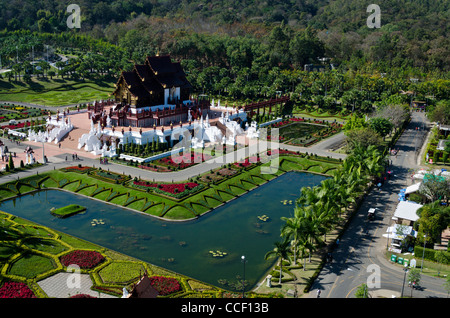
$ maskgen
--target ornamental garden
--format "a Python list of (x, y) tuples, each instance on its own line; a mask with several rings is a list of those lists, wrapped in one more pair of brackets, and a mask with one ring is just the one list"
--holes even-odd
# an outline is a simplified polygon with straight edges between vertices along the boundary
[[(256, 160), (245, 160), (240, 163), (228, 164), (186, 181), (171, 184), (139, 179), (97, 168), (74, 166), (33, 176), (1, 185), (0, 195), (3, 199), (19, 197), (38, 191), (53, 189), (58, 189), (75, 193), (156, 217), (171, 220), (186, 220), (196, 218), (260, 186), (289, 171), (304, 171), (329, 175), (340, 166), (340, 161), (329, 158), (321, 158), (284, 150), (280, 150), (280, 168), (275, 174), (260, 174), (262, 163)], [(48, 297), (39, 285), (39, 281), (60, 272), (66, 271), (69, 263), (79, 265), (83, 273), (89, 274), (94, 284), (93, 290), (121, 297), (123, 287), (130, 288), (145, 270), (159, 293), (159, 297), (238, 297), (239, 293), (231, 292), (184, 276), (112, 251), (2, 212), (0, 216), (2, 232), (0, 238), (2, 242), (0, 252), (0, 297)], [(69, 218), (78, 213), (83, 213), (83, 206), (68, 206), (56, 211), (49, 211), (55, 218), (64, 217)], [(229, 251), (220, 249), (210, 250), (210, 258), (219, 260), (228, 258)], [(270, 217), (262, 212), (258, 217), (259, 223), (270, 222)], [(91, 222), (92, 227), (103, 226), (103, 219), (96, 219)], [(72, 295), (69, 297), (89, 297), (86, 295)], [(181, 248), (187, 242), (179, 242)], [(228, 282), (222, 282), (225, 287)]]
[(65, 168), (44, 173), (4, 184), (0, 186), (0, 195), (4, 199), (23, 195), (31, 191), (38, 191), (48, 189), (61, 189), (127, 208), (161, 218), (172, 220), (185, 220), (195, 218), (223, 204), (240, 196), (288, 171), (302, 171), (330, 175), (340, 164), (340, 160), (329, 158), (325, 158), (284, 150), (279, 150), (280, 166), (277, 172), (272, 174), (260, 174), (262, 163), (256, 158), (248, 158), (240, 162), (227, 164), (182, 182), (170, 183), (157, 182), (132, 177), (128, 175), (120, 174), (100, 168), (85, 167), (80, 165)]
[[(215, 287), (132, 258), (56, 231), (47, 227), (41, 226), (5, 213), (0, 212), (0, 226), (2, 230), (0, 236), (0, 298), (44, 298), (48, 297), (38, 282), (57, 273), (67, 271), (69, 266), (77, 265), (80, 269), (81, 274), (88, 274), (93, 282), (93, 290), (99, 293), (107, 294), (118, 297), (122, 296), (123, 288), (129, 289), (137, 282), (144, 271), (148, 274), (152, 285), (158, 292), (159, 297), (223, 297), (224, 290)], [(68, 294), (68, 298), (92, 298), (96, 296), (82, 294)]]

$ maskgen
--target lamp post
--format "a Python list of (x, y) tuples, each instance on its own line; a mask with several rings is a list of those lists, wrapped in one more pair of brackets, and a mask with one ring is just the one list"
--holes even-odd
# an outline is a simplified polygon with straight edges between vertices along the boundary
[(241, 259), (243, 263), (243, 277), (242, 284), (243, 292), (242, 297), (245, 298), (245, 267), (246, 259), (244, 255), (241, 258)]
[(404, 286), (406, 278), (406, 274), (408, 271), (408, 266), (405, 262), (404, 268), (405, 266), (404, 271), (404, 277), (403, 281), (401, 295), (401, 299), (403, 296)]
[(425, 250), (426, 240), (426, 236), (424, 233), (424, 244), (423, 253), (421, 265), (421, 273), (423, 269), (424, 258)]

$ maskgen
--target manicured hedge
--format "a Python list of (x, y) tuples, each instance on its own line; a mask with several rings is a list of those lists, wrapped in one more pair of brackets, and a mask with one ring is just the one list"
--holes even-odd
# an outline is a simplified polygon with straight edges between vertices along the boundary
[[(417, 244), (414, 248), (414, 255), (416, 255), (422, 257), (423, 254), (424, 256), (424, 258), (431, 261), (436, 262), (437, 262), (435, 254), (439, 251), (437, 250), (427, 248), (425, 248), (425, 254), (424, 252), (424, 248), (421, 246), (417, 246)], [(450, 263), (450, 252), (446, 251), (444, 251), (444, 252), (447, 257), (446, 256), (447, 262), (444, 264), (449, 265)]]

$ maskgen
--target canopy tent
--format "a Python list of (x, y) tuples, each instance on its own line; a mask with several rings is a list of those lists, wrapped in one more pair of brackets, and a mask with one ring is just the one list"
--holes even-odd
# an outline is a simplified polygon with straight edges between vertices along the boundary
[(401, 240), (405, 238), (405, 237), (409, 235), (410, 236), (417, 237), (417, 233), (413, 228), (412, 226), (407, 226), (399, 224), (395, 224), (392, 226), (387, 228), (386, 234), (383, 234), (383, 237), (388, 237), (388, 238)]
[(435, 178), (437, 175), (439, 180), (443, 180), (450, 177), (450, 172), (449, 172), (445, 169), (436, 169), (430, 170), (420, 169), (414, 173), (413, 178), (416, 179), (426, 180), (434, 178)]
[(408, 194), (413, 193), (418, 191), (421, 184), (421, 182), (417, 183), (407, 187), (405, 191), (405, 194)]
[(419, 217), (416, 212), (417, 210), (423, 206), (423, 205), (410, 201), (400, 201), (398, 204), (396, 209), (394, 215), (393, 219), (400, 219), (407, 220), (415, 222), (419, 219)]

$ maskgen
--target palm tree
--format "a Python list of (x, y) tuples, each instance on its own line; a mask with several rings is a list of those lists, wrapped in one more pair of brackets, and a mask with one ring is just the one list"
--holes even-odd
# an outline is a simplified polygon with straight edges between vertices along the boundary
[(280, 260), (280, 271), (279, 284), (281, 284), (282, 278), (282, 263), (283, 259), (285, 259), (289, 260), (290, 248), (290, 243), (289, 239), (285, 238), (284, 239), (284, 240), (280, 242), (276, 242), (274, 243), (275, 247), (274, 249), (266, 253), (265, 257), (265, 261), (273, 257), (279, 258)]
[(17, 74), (19, 78), (19, 82), (20, 80), (20, 76), (22, 75), (20, 75), (23, 69), (23, 65), (18, 63), (13, 65), (12, 69), (15, 74), (15, 78), (17, 81)]
[(280, 219), (286, 222), (281, 229), (281, 236), (287, 238), (292, 239), (291, 246), (293, 250), (293, 262), (296, 266), (297, 256), (297, 249), (304, 229), (300, 218), (295, 216), (290, 218), (284, 217)]
[(313, 228), (318, 237), (323, 236), (323, 241), (321, 238), (319, 243), (322, 243), (326, 241), (326, 235), (331, 228), (336, 218), (333, 217), (332, 209), (330, 209), (331, 202), (327, 202), (326, 204), (316, 204), (311, 206), (312, 212), (311, 219), (312, 217)]
[(338, 180), (339, 179), (331, 178), (322, 181), (320, 187), (318, 191), (317, 196), (319, 199), (318, 203), (320, 203), (325, 206), (327, 206), (327, 210), (331, 211), (339, 208), (339, 205), (337, 201), (336, 202), (337, 194), (336, 187), (340, 186), (339, 185)]
[(296, 208), (296, 216), (299, 220), (302, 225), (302, 233), (301, 237), (308, 242), (303, 242), (309, 251), (309, 261), (311, 261), (311, 257), (312, 253), (316, 250), (317, 246), (323, 242), (320, 237), (323, 233), (323, 218), (315, 215), (318, 210), (319, 204), (312, 204), (310, 205)]
[(297, 205), (303, 206), (307, 206), (314, 203), (319, 201), (319, 193), (320, 189), (318, 185), (313, 187), (303, 187), (301, 190), (300, 196), (297, 200)]

